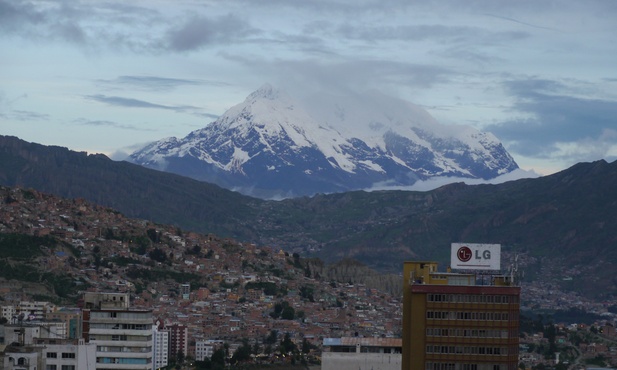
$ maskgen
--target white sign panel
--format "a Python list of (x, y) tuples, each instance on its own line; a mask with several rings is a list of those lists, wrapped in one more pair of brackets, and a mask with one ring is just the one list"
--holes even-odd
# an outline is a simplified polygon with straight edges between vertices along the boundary
[(500, 270), (500, 244), (476, 244), (452, 243), (451, 248), (451, 268), (454, 269), (477, 270)]

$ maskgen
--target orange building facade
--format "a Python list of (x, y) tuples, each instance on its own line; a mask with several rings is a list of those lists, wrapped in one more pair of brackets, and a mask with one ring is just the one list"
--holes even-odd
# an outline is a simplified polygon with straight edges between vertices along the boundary
[(518, 365), (520, 287), (514, 286), (507, 276), (490, 276), (478, 285), (476, 274), (446, 273), (437, 271), (437, 262), (405, 262), (404, 269), (402, 370), (516, 370)]

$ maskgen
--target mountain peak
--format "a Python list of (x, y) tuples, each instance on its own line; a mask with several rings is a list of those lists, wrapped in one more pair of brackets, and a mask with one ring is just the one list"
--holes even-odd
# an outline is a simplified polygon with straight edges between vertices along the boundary
[(311, 104), (309, 108), (295, 101), (286, 93), (266, 83), (248, 96), (245, 101), (232, 107), (214, 122), (175, 143), (168, 140), (135, 152), (130, 157), (133, 162), (228, 187), (253, 196), (270, 197), (281, 194), (286, 197), (372, 188), (376, 184), (395, 186), (412, 185), (416, 180), (442, 176), (489, 179), (514, 170), (519, 167), (495, 137), (466, 126), (459, 126), (447, 129), (420, 107), (390, 97), (359, 94), (342, 100), (324, 93), (320, 104)]
[(271, 100), (275, 100), (279, 98), (282, 94), (282, 92), (267, 82), (258, 89), (249, 95), (246, 100), (248, 101), (255, 100), (261, 98)]

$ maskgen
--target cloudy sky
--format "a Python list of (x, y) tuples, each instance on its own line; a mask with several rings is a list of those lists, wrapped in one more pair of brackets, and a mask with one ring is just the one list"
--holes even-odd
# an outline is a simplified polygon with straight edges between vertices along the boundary
[(146, 0), (142, 1), (0, 0), (0, 134), (13, 135), (30, 142), (67, 147), (74, 150), (104, 153), (117, 159), (132, 147), (170, 136), (180, 137), (206, 125), (266, 82), (285, 89), (292, 95), (304, 91), (378, 91), (421, 105), (441, 123), (470, 125), (496, 135), (522, 168), (548, 175), (579, 162), (617, 159), (617, 3), (611, 0), (465, 0), (418, 1), (400, 0)]

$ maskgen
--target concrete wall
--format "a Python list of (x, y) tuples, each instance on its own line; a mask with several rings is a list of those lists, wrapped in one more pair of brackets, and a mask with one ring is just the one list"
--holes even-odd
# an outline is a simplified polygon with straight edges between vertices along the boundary
[(401, 370), (402, 354), (372, 353), (351, 353), (329, 352), (323, 352), (321, 370)]

